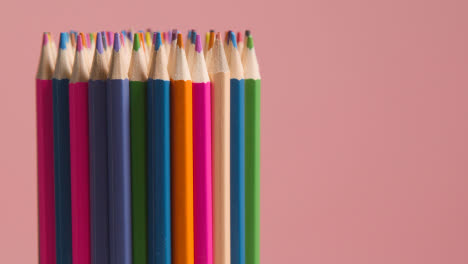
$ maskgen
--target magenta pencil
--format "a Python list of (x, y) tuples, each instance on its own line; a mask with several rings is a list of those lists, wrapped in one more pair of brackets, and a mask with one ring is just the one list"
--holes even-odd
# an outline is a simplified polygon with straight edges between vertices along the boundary
[(77, 37), (76, 53), (72, 73), (70, 80), (69, 90), (70, 139), (71, 193), (72, 227), (72, 254), (73, 264), (90, 264), (91, 260), (90, 253), (90, 211), (89, 188), (89, 166), (88, 105), (88, 91), (89, 67), (82, 41), (82, 33)]
[(211, 85), (204, 58), (200, 35), (197, 35), (195, 49), (191, 66), (193, 97), (193, 129), (194, 187), (194, 264), (213, 264), (212, 229), (212, 185), (211, 142)]
[(54, 69), (55, 56), (49, 38), (48, 33), (44, 33), (41, 54), (36, 79), (36, 103), (37, 125), (37, 153), (38, 181), (39, 237), (39, 263), (44, 264), (56, 264), (55, 231), (55, 214), (54, 191), (54, 167), (53, 144), (53, 107), (52, 84), (52, 77)]

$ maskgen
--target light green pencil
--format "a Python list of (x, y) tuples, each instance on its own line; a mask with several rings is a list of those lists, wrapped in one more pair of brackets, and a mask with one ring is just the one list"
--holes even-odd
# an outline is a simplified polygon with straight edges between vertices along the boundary
[(255, 51), (251, 34), (246, 40), (247, 44), (243, 60), (245, 79), (245, 173), (245, 198), (246, 205), (245, 218), (245, 230), (246, 264), (260, 264), (260, 100), (261, 94), (260, 90), (261, 84), (261, 79)]

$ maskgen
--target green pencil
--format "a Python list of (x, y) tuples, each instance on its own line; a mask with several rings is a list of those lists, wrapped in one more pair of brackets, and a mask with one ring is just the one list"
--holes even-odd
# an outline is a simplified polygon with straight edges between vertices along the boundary
[(130, 99), (130, 122), (131, 152), (132, 215), (132, 236), (133, 264), (147, 264), (147, 162), (146, 107), (147, 98), (146, 100), (147, 81), (148, 75), (146, 58), (140, 42), (139, 35), (135, 34), (134, 39), (133, 48), (129, 71)]
[(246, 264), (260, 264), (260, 102), (261, 92), (260, 94), (261, 80), (258, 64), (254, 47), (252, 36), (248, 36), (244, 60), (243, 59), (245, 78), (245, 196), (246, 207), (245, 215), (246, 219), (245, 224), (246, 240), (245, 244), (246, 250)]

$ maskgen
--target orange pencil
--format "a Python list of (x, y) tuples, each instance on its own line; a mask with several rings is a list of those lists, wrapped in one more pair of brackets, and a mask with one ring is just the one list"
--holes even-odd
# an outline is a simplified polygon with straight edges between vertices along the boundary
[(176, 49), (172, 50), (174, 57), (174, 65), (171, 74), (171, 146), (172, 196), (172, 250), (173, 264), (194, 264), (194, 234), (193, 211), (193, 152), (192, 117), (192, 83), (184, 49), (182, 39), (182, 35), (178, 33)]

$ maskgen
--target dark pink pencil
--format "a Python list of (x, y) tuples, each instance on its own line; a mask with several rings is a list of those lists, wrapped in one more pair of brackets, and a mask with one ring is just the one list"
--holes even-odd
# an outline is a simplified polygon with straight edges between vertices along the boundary
[(192, 58), (191, 73), (192, 77), (193, 101), (193, 131), (194, 185), (194, 264), (213, 264), (212, 229), (212, 185), (211, 142), (211, 86), (204, 58), (201, 42), (200, 35), (196, 35), (196, 39), (195, 52)]
[(36, 80), (36, 101), (37, 123), (37, 150), (38, 184), (39, 230), (39, 263), (44, 264), (56, 264), (56, 250), (55, 245), (56, 241), (55, 234), (55, 214), (54, 191), (54, 167), (53, 144), (53, 112), (52, 79), (54, 68), (54, 52), (48, 34), (44, 32), (42, 50)]
[(72, 229), (72, 254), (73, 264), (91, 264), (90, 249), (90, 225), (89, 172), (89, 168), (88, 105), (88, 91), (89, 69), (88, 62), (82, 42), (83, 34), (79, 34), (77, 39), (76, 52), (69, 88), (70, 145), (71, 191)]

